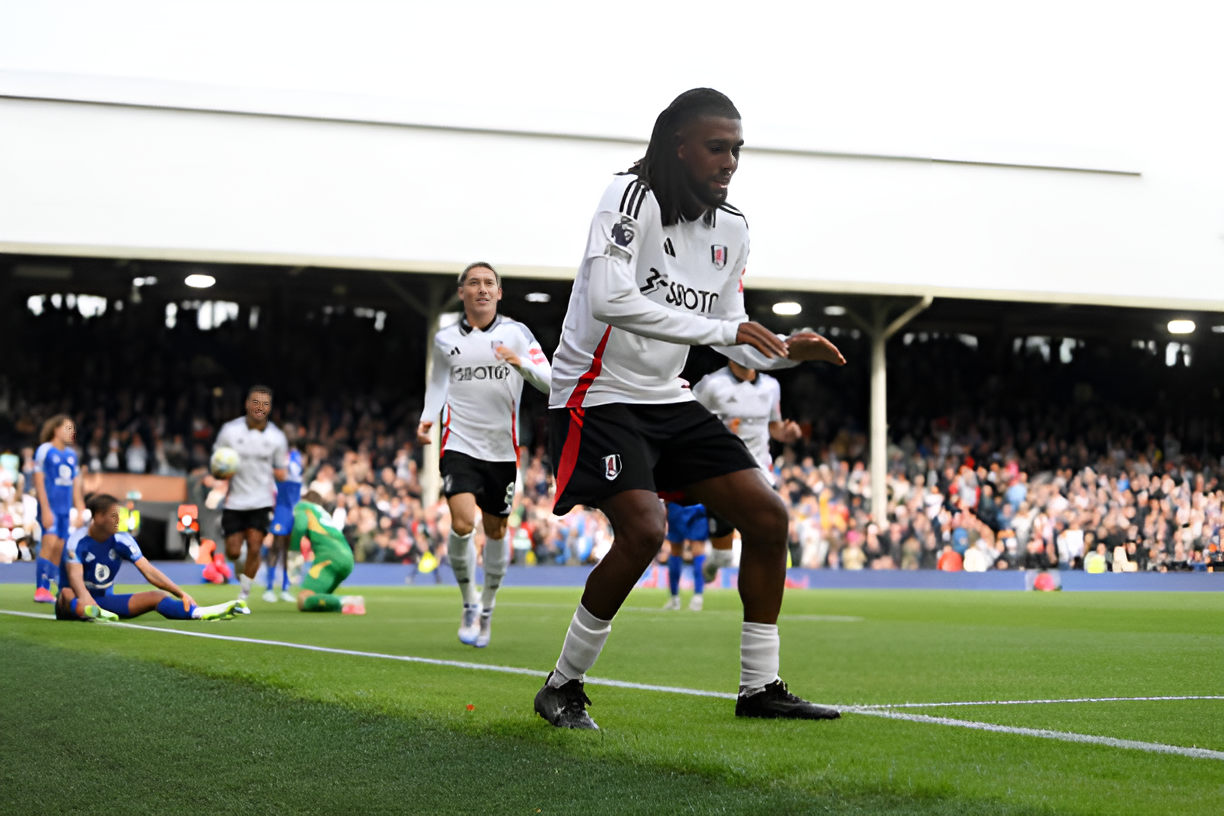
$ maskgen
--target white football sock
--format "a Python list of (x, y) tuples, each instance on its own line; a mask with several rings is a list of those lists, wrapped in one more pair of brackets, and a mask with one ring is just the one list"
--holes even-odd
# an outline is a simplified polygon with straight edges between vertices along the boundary
[(448, 551), (450, 563), (461, 592), (465, 606), (476, 603), (475, 587), (470, 577), (476, 561), (475, 546), (473, 540), (474, 531), (469, 533), (465, 536), (460, 536), (452, 530), (448, 540)]
[(239, 577), (240, 589), (240, 594), (242, 598), (248, 597), (252, 586), (253, 579), (241, 573)]
[(741, 645), (741, 670), (740, 693), (750, 695), (762, 691), (764, 687), (778, 679), (780, 640), (777, 626), (768, 624), (744, 622), (742, 626)]
[(611, 621), (599, 619), (593, 615), (580, 603), (572, 620), (554, 673), (549, 681), (549, 686), (558, 687), (573, 679), (581, 679), (597, 660), (610, 632)]
[(508, 533), (500, 539), (491, 539), (487, 540), (484, 551), (484, 586), (482, 592), (481, 602), (484, 616), (490, 615), (494, 606), (496, 594), (506, 573), (509, 547)]
[(710, 549), (710, 561), (719, 568), (731, 566), (733, 558), (733, 550)]

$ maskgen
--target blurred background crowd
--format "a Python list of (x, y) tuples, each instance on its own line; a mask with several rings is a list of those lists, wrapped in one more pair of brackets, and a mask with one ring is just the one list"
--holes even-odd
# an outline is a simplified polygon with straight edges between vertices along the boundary
[[(866, 463), (866, 434), (851, 423), (832, 432), (806, 420), (805, 437), (793, 446), (775, 446), (777, 482), (791, 510), (790, 555), (793, 566), (835, 569), (936, 569), (973, 571), (1050, 568), (1127, 571), (1196, 569), (1219, 556), (1224, 489), (1219, 482), (1220, 463), (1200, 440), (1199, 452), (1187, 452), (1173, 433), (1119, 433), (1102, 420), (1082, 428), (1073, 421), (1074, 407), (1058, 412), (1033, 411), (1013, 422), (1005, 417), (960, 415), (899, 420), (889, 448), (888, 525), (879, 528), (869, 520), (873, 498)], [(304, 455), (304, 486), (323, 495), (360, 561), (417, 563), (426, 553), (442, 558), (450, 524), (445, 502), (422, 505), (421, 452), (414, 440), (416, 406), (384, 407), (376, 397), (347, 397), (276, 404), (273, 417)], [(239, 414), (240, 393), (184, 395), (173, 401), (122, 388), (78, 415), (78, 448), (86, 471), (139, 473), (188, 477), (189, 499), (201, 506), (206, 537), (226, 488), (207, 474), (206, 465), (215, 431), (226, 419)], [(553, 480), (543, 447), (523, 447), (520, 484), (510, 522), (516, 564), (579, 564), (596, 562), (609, 548), (613, 536), (602, 513), (582, 507), (559, 519), (551, 514)], [(3, 395), (13, 431), (28, 441), (5, 452), (0, 471), (0, 537), (35, 539), (32, 497), (34, 436), (44, 416), (76, 407), (59, 402), (31, 404)], [(525, 440), (541, 439), (542, 411), (523, 416)]]

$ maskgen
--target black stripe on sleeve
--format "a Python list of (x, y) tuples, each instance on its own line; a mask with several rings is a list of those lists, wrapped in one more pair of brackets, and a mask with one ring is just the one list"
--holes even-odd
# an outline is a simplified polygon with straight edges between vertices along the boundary
[(641, 207), (647, 196), (647, 188), (643, 184), (640, 189), (636, 204), (634, 208), (633, 216), (635, 220), (639, 217)]
[(626, 187), (619, 206), (619, 212), (626, 213), (626, 205), (630, 198), (631, 192), (635, 192), (640, 182), (636, 180), (627, 185)]

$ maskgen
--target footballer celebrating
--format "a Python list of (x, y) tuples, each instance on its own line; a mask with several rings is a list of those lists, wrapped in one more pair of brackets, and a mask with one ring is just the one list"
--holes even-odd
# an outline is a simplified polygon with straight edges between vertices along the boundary
[(704, 87), (680, 94), (658, 117), (644, 158), (610, 184), (592, 221), (555, 358), (550, 399), (550, 450), (557, 480), (554, 513), (560, 515), (579, 504), (598, 506), (610, 520), (615, 536), (611, 549), (590, 574), (555, 668), (535, 698), (535, 711), (556, 727), (598, 728), (587, 713), (583, 679), (607, 641), (613, 617), (657, 552), (665, 535), (666, 515), (658, 496), (702, 504), (741, 531), (743, 542), (739, 589), (744, 608), (737, 717), (833, 719), (840, 713), (793, 696), (779, 677), (778, 617), (784, 590), (788, 518), (786, 508), (741, 440), (696, 400), (680, 376), (690, 345), (709, 345), (749, 369), (788, 367), (805, 360), (846, 361), (831, 342), (809, 331), (783, 339), (746, 317), (741, 282), (749, 251), (747, 219), (725, 201), (743, 141), (740, 115), (728, 97)]
[[(239, 463), (236, 472), (230, 477), (222, 519), (222, 528), (227, 556), (233, 561), (240, 581), (239, 600), (245, 601), (249, 598), (251, 586), (260, 564), (261, 547), (268, 532), (273, 505), (276, 497), (276, 482), (285, 482), (288, 477), (288, 444), (285, 435), (269, 418), (272, 402), (272, 391), (268, 386), (256, 385), (249, 390), (246, 402), (246, 415), (225, 423), (218, 434), (213, 451), (227, 447), (239, 453)], [(244, 541), (247, 547), (246, 563), (238, 565)]]
[[(800, 438), (801, 430), (796, 422), (782, 420), (780, 402), (780, 383), (771, 376), (730, 360), (728, 365), (702, 378), (693, 389), (693, 396), (741, 439), (771, 485), (775, 484), (769, 447), (770, 439), (792, 444)], [(714, 514), (707, 514), (712, 552), (704, 565), (705, 581), (712, 581), (719, 568), (731, 565), (733, 528)]]
[[(446, 550), (462, 594), (463, 610), (458, 634), (460, 642), (482, 648), (489, 644), (495, 596), (508, 565), (507, 518), (511, 512), (517, 476), (518, 416), (524, 380), (547, 395), (550, 385), (550, 365), (527, 326), (498, 314), (498, 304), (503, 294), (498, 273), (487, 263), (470, 264), (458, 277), (458, 292), (465, 314), (456, 324), (438, 332), (434, 339), (424, 407), (417, 433), (418, 443), (430, 445), (432, 424), (442, 415), (440, 462), (443, 491), (451, 513), (451, 530)], [(486, 543), (484, 553), (484, 587), (478, 600), (473, 580), (477, 563), (473, 536), (477, 507), (481, 511)]]
[(69, 538), (71, 509), (77, 508), (79, 521), (83, 524), (84, 508), (81, 479), (77, 454), (71, 446), (75, 439), (75, 424), (69, 416), (61, 414), (51, 417), (43, 426), (35, 458), (34, 485), (38, 504), (42, 535), (36, 566), (36, 587), (34, 601), (40, 603), (53, 603), (56, 597), (50, 592), (50, 585), (53, 581), (63, 588), (63, 576), (56, 573), (65, 541)]

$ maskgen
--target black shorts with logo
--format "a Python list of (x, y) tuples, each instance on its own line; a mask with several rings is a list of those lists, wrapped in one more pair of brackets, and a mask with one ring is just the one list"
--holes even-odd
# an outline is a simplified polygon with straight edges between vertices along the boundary
[(597, 506), (601, 500), (630, 489), (652, 490), (669, 499), (684, 502), (683, 488), (696, 482), (759, 466), (740, 439), (696, 400), (678, 403), (658, 404), (619, 403), (583, 408), (552, 409), (549, 413), (549, 448), (558, 483), (553, 513), (561, 516), (577, 505)]
[(256, 530), (266, 535), (269, 530), (272, 512), (272, 507), (247, 510), (240, 510), (224, 509), (221, 522), (223, 536), (227, 537), (234, 534), (250, 529)]
[(484, 512), (499, 517), (507, 517), (511, 512), (517, 473), (517, 462), (485, 461), (457, 451), (446, 451), (440, 459), (440, 472), (442, 477), (443, 493), (447, 498), (464, 493), (474, 493), (478, 507)]

